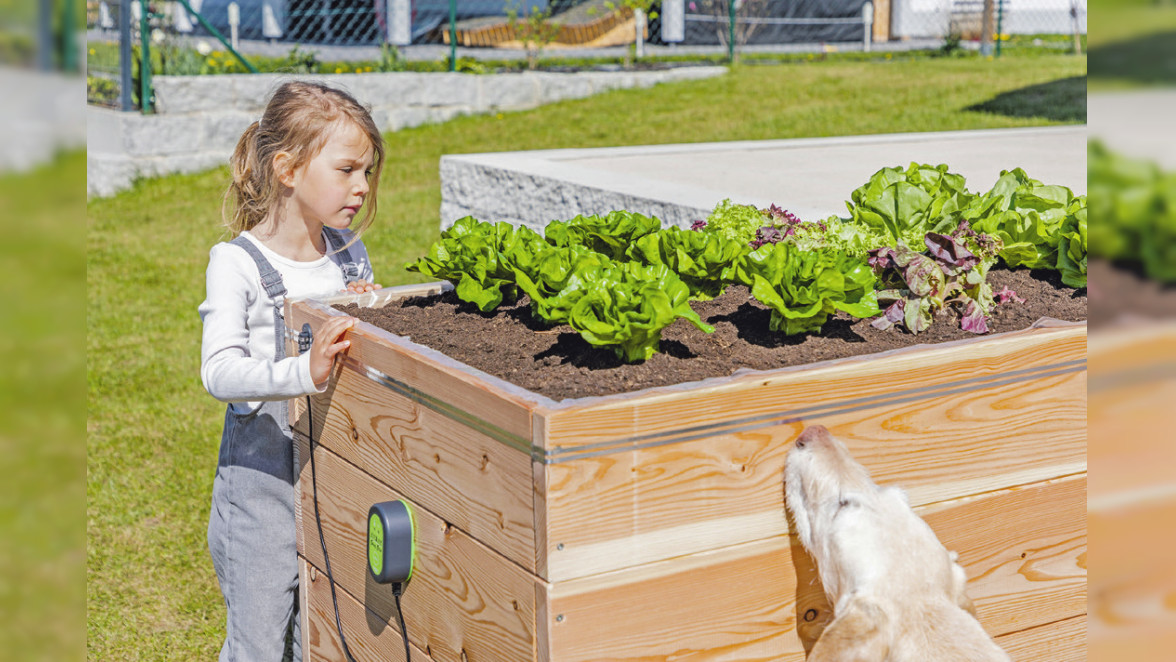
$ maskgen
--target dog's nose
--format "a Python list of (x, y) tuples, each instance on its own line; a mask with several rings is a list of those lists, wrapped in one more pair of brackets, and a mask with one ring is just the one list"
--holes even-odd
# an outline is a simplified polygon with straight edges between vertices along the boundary
[(811, 442), (821, 440), (827, 440), (830, 434), (827, 428), (821, 425), (812, 425), (805, 429), (795, 442), (795, 448), (803, 448)]

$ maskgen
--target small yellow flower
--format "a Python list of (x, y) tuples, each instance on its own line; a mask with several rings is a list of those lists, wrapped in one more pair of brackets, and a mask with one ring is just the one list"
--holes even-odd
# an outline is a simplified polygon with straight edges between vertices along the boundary
[(500, 120), (504, 118), (504, 115), (501, 113), (497, 113), (496, 116), (496, 118)]
[(994, 60), (994, 56), (992, 55), (987, 55), (985, 59), (989, 61), (990, 61)]
[(335, 72), (337, 74), (339, 74), (343, 72), (343, 69), (340, 67), (336, 67)]
[(95, 49), (91, 48), (90, 50), (89, 48), (89, 54), (91, 55), (95, 55), (96, 53)]
[(886, 53), (885, 58), (886, 59), (892, 59), (893, 55), (892, 53)]

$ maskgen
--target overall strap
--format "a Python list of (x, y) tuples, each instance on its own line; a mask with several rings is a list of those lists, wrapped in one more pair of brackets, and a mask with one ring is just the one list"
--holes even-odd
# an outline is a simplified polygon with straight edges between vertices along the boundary
[(359, 266), (353, 259), (350, 250), (345, 247), (346, 243), (340, 231), (324, 226), (323, 233), (331, 247), (332, 251), (341, 254), (340, 265), (346, 283), (350, 283), (359, 279)]
[(275, 362), (285, 358), (285, 326), (282, 308), (284, 297), (287, 291), (280, 274), (263, 255), (253, 242), (242, 236), (238, 236), (229, 243), (242, 247), (253, 260), (259, 271), (261, 278), (261, 283), (266, 293), (274, 302), (275, 346)]

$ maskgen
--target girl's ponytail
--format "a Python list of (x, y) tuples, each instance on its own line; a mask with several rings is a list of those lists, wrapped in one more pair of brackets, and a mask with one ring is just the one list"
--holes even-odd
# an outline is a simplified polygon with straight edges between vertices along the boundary
[(244, 231), (252, 228), (264, 219), (272, 203), (273, 193), (267, 174), (262, 167), (259, 155), (258, 140), (261, 129), (261, 121), (254, 121), (246, 129), (239, 140), (230, 161), (231, 182), (224, 196), (222, 215), (226, 226), (234, 238)]

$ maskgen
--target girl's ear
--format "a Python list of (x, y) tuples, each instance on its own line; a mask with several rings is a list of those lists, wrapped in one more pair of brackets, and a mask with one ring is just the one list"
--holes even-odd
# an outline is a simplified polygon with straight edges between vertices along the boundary
[(288, 188), (292, 188), (294, 184), (295, 172), (292, 155), (283, 151), (278, 153), (273, 157), (272, 166), (279, 182)]

